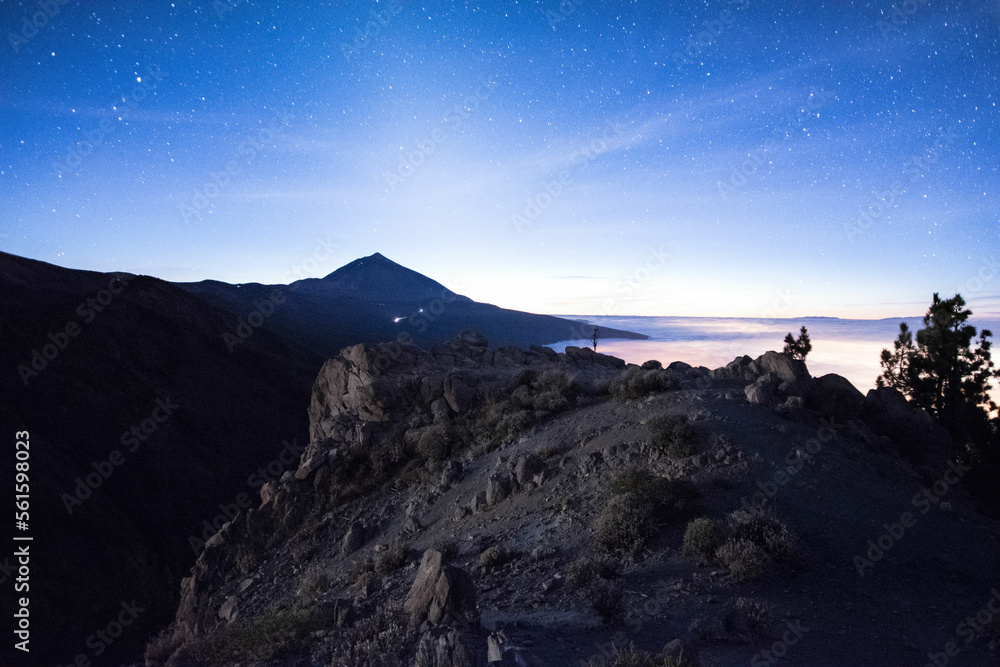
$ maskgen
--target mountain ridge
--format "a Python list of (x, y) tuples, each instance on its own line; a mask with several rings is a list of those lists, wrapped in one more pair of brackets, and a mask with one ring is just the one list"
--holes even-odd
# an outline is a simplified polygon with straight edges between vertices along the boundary
[[(496, 345), (529, 345), (590, 338), (595, 327), (586, 323), (555, 316), (522, 312), (475, 301), (454, 292), (435, 280), (401, 265), (378, 253), (354, 260), (321, 278), (302, 279), (286, 285), (247, 283), (236, 285), (215, 281), (177, 284), (182, 288), (238, 316), (246, 317), (274, 290), (279, 290), (287, 300), (262, 322), (261, 326), (287, 337), (326, 357), (334, 356), (344, 347), (361, 342), (407, 341), (426, 346), (444, 343), (466, 330), (476, 330)], [(599, 338), (646, 339), (644, 334), (605, 327), (596, 327)]]

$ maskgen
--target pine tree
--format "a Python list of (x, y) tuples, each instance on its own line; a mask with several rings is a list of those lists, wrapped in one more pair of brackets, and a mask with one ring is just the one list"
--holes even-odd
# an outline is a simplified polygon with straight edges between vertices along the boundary
[(807, 332), (807, 328), (802, 325), (798, 339), (793, 338), (792, 333), (788, 333), (784, 340), (785, 346), (783, 352), (790, 355), (795, 359), (804, 360), (812, 348), (811, 342)]
[(990, 349), (991, 331), (983, 329), (976, 340), (977, 328), (966, 323), (972, 313), (959, 293), (943, 301), (936, 292), (930, 307), (923, 319), (924, 328), (917, 332), (915, 346), (907, 325), (903, 322), (892, 352), (885, 348), (881, 354), (882, 373), (876, 381), (879, 386), (896, 387), (916, 405), (927, 410), (959, 441), (980, 440), (989, 432), (989, 412), (998, 409), (989, 397), (990, 380), (1000, 376), (994, 369)]

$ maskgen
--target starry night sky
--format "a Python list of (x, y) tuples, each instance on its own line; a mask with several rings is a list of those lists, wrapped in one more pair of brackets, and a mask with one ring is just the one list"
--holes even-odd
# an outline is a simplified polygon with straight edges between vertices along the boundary
[(167, 279), (279, 282), (326, 274), (358, 257), (378, 252), (478, 300), (535, 312), (572, 314), (760, 316), (778, 302), (782, 316), (884, 317), (923, 314), (934, 291), (964, 294), (978, 317), (1000, 315), (1000, 2), (830, 2), (735, 0), (729, 2), (553, 0), (472, 3), (354, 0), (330, 3), (200, 2), (4, 2), (0, 6), (0, 249), (73, 268), (144, 273)]

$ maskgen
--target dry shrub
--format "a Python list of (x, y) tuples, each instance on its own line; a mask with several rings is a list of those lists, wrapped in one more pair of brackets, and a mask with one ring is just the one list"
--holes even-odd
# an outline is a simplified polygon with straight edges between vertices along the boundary
[(589, 600), (596, 614), (601, 618), (604, 623), (611, 625), (619, 621), (624, 613), (623, 589), (618, 582), (609, 582), (600, 578), (591, 585), (589, 592)]
[(375, 571), (382, 575), (387, 575), (397, 570), (406, 564), (408, 552), (408, 547), (401, 540), (397, 540), (390, 545), (388, 549), (377, 554), (375, 558), (374, 567)]
[(758, 507), (751, 507), (746, 509), (735, 510), (728, 515), (728, 522), (729, 532), (733, 537), (750, 540), (760, 547), (771, 557), (780, 561), (791, 561), (795, 559), (799, 550), (798, 538), (774, 514), (772, 510)]
[(448, 430), (444, 425), (439, 424), (428, 428), (420, 437), (416, 449), (421, 458), (426, 461), (433, 462), (446, 460), (450, 454), (452, 448), (451, 435)]
[(767, 637), (774, 622), (773, 614), (770, 606), (764, 601), (750, 598), (740, 597), (728, 605), (723, 615), (723, 626), (726, 631), (746, 641), (755, 641)]
[(514, 553), (502, 546), (497, 545), (488, 548), (481, 553), (479, 557), (479, 563), (485, 572), (491, 573), (497, 570), (514, 558)]
[(686, 415), (668, 415), (651, 419), (648, 423), (648, 428), (651, 434), (651, 447), (656, 451), (664, 452), (674, 458), (684, 458), (695, 454), (695, 432)]
[(641, 550), (661, 525), (675, 522), (690, 514), (694, 507), (697, 492), (689, 482), (658, 477), (644, 470), (632, 469), (620, 473), (609, 485), (609, 492), (613, 495), (596, 519), (595, 527), (598, 543), (607, 551), (634, 554)]
[(687, 555), (707, 561), (711, 561), (716, 551), (726, 541), (726, 532), (717, 522), (709, 518), (696, 518), (687, 525), (683, 539), (683, 549)]
[(378, 608), (373, 615), (358, 621), (351, 627), (340, 630), (332, 640), (325, 645), (318, 656), (323, 664), (336, 665), (356, 665), (370, 667), (402, 667), (411, 665), (415, 636), (408, 624), (408, 620), (399, 603), (392, 603)]
[(765, 570), (769, 560), (766, 552), (759, 546), (751, 540), (743, 538), (730, 538), (715, 552), (715, 559), (728, 570), (731, 576), (738, 581), (745, 581), (753, 579), (761, 575)]
[(574, 561), (567, 566), (567, 581), (570, 586), (575, 589), (583, 588), (597, 578), (606, 579), (612, 579), (618, 576), (618, 572), (613, 561), (606, 558), (583, 557)]
[(668, 371), (657, 369), (644, 370), (638, 367), (632, 367), (625, 370), (610, 386), (609, 390), (613, 398), (620, 401), (624, 401), (643, 397), (651, 393), (666, 391), (677, 387), (677, 382)]
[(634, 644), (630, 643), (628, 648), (620, 648), (613, 645), (614, 652), (610, 655), (593, 657), (588, 660), (585, 667), (690, 667), (690, 662), (683, 657), (683, 653), (676, 655), (667, 655), (657, 654), (636, 648)]

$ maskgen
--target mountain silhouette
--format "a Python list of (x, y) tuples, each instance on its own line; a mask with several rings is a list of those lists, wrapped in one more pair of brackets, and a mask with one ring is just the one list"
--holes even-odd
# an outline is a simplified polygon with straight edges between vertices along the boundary
[[(257, 283), (234, 285), (216, 281), (179, 284), (182, 288), (240, 317), (248, 318), (277, 289), (284, 300), (263, 322), (262, 327), (281, 334), (323, 356), (333, 357), (345, 346), (363, 342), (405, 341), (427, 346), (444, 343), (465, 330), (476, 330), (496, 346), (508, 345), (527, 346), (576, 339), (590, 339), (594, 326), (579, 321), (500, 308), (455, 293), (436, 281), (376, 253), (353, 261), (323, 278), (299, 280), (288, 285), (265, 285)], [(598, 338), (647, 338), (641, 334), (598, 326)]]

